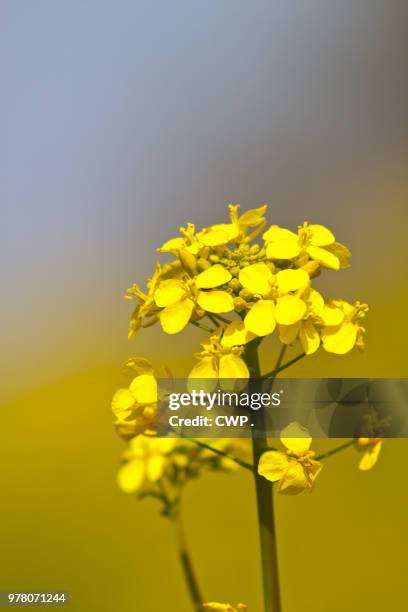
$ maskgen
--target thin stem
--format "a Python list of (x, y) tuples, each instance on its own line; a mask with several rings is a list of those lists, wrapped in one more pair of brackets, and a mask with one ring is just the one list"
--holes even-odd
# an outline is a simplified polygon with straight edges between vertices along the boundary
[[(256, 432), (252, 430), (253, 461), (255, 467), (254, 474), (257, 504), (261, 552), (264, 602), (264, 612), (281, 612), (276, 531), (275, 525), (272, 483), (264, 478), (259, 478), (256, 471), (259, 459), (267, 445), (267, 439), (265, 429), (265, 416), (261, 410), (256, 415), (257, 423)], [(246, 360), (252, 378), (260, 378), (260, 369), (258, 351), (259, 344), (255, 341), (248, 344), (246, 348)]]
[(180, 509), (174, 518), (174, 522), (178, 546), (178, 553), (184, 576), (194, 610), (197, 612), (202, 612), (202, 607), (203, 601), (191, 559), (186, 541), (185, 533), (180, 511)]
[(291, 360), (269, 372), (259, 377), (263, 379), (273, 377), (280, 372), (284, 370), (298, 361), (304, 357), (305, 357), (305, 353), (301, 353), (301, 354)]
[(218, 328), (219, 326), (219, 322), (215, 317), (215, 316), (210, 313), (207, 312), (206, 314), (207, 316), (214, 325)]
[(253, 465), (230, 454), (226, 452), (216, 448), (208, 444), (193, 438), (188, 439), (195, 444), (212, 452), (219, 455), (229, 459), (233, 461), (242, 467), (252, 472), (255, 470)]
[(355, 444), (355, 440), (354, 439), (352, 440), (347, 442), (334, 448), (327, 452), (316, 457), (316, 460), (322, 460), (327, 458)]
[(283, 343), (279, 353), (274, 369), (275, 372), (281, 365), (287, 348), (287, 345)]
[(212, 313), (212, 317), (219, 320), (220, 321), (226, 323), (226, 324), (230, 324), (231, 322), (232, 321), (225, 317), (224, 317), (217, 313)]
[(191, 324), (203, 330), (204, 331), (211, 333), (214, 333), (215, 330), (204, 324), (197, 321), (190, 321)]

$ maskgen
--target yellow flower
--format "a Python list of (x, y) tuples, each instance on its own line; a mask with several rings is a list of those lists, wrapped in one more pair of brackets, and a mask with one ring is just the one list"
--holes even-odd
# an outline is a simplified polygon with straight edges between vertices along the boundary
[(323, 298), (320, 293), (308, 286), (302, 297), (306, 305), (306, 310), (304, 315), (301, 320), (296, 322), (291, 325), (279, 325), (279, 333), (281, 342), (285, 344), (292, 344), (296, 338), (299, 338), (303, 350), (306, 355), (310, 355), (317, 351), (321, 343), (320, 331), (323, 326), (337, 326), (341, 324), (344, 319), (344, 314), (341, 308), (331, 302), (325, 303)]
[[(265, 224), (265, 219), (264, 214), (268, 206), (262, 206), (256, 209), (250, 209), (238, 217), (239, 205), (230, 205), (229, 210), (231, 223), (225, 224), (218, 224), (202, 230), (197, 237), (202, 244), (212, 247), (224, 245), (230, 243), (248, 242), (254, 238), (261, 232)], [(257, 227), (257, 229), (249, 235), (247, 235), (248, 228)]]
[(278, 482), (278, 492), (288, 494), (297, 494), (306, 489), (311, 490), (317, 477), (321, 470), (322, 466), (320, 462), (313, 459), (315, 455), (314, 451), (309, 450), (312, 440), (306, 431), (297, 423), (295, 422), (288, 425), (281, 433), (281, 441), (286, 448), (286, 452), (280, 451), (267, 451), (261, 455), (258, 467), (258, 473), (273, 482)]
[(364, 338), (365, 330), (358, 322), (365, 317), (368, 310), (368, 306), (357, 301), (354, 306), (342, 300), (333, 300), (332, 305), (336, 308), (340, 308), (344, 314), (343, 321), (337, 325), (327, 325), (322, 332), (322, 340), (324, 349), (328, 352), (339, 354), (344, 354), (350, 351), (355, 345), (360, 348), (364, 348)]
[(157, 321), (155, 314), (157, 310), (154, 301), (154, 295), (161, 277), (161, 268), (160, 263), (157, 263), (152, 277), (147, 283), (147, 293), (143, 292), (135, 282), (128, 290), (124, 298), (134, 300), (138, 303), (133, 312), (130, 323), (128, 337), (130, 340), (136, 332), (141, 327), (144, 317), (152, 317), (147, 326)]
[(133, 364), (133, 369), (137, 374), (128, 388), (121, 388), (115, 394), (112, 400), (112, 410), (117, 419), (115, 425), (119, 432), (126, 438), (145, 432), (153, 432), (156, 426), (155, 422), (157, 411), (157, 383), (153, 373), (153, 369), (151, 365), (147, 360), (140, 358), (136, 358), (132, 360)]
[(228, 292), (221, 290), (206, 291), (228, 283), (232, 277), (229, 271), (219, 264), (215, 264), (202, 272), (194, 278), (185, 277), (181, 279), (169, 279), (161, 281), (155, 292), (154, 299), (157, 306), (164, 309), (160, 311), (159, 317), (163, 330), (170, 335), (180, 332), (188, 324), (195, 310), (197, 316), (203, 316), (205, 311), (213, 313), (226, 313), (234, 310), (234, 304), (232, 296)]
[(363, 471), (367, 471), (371, 469), (376, 463), (378, 459), (382, 446), (383, 442), (383, 438), (365, 438), (361, 437), (357, 439), (357, 444), (356, 449), (364, 453), (359, 463), (359, 469)]
[(186, 228), (180, 226), (180, 232), (182, 236), (171, 239), (165, 242), (162, 246), (157, 249), (160, 252), (169, 252), (177, 254), (180, 250), (186, 250), (194, 255), (196, 255), (199, 251), (201, 246), (195, 234), (195, 227), (193, 223), (188, 223)]
[(151, 437), (140, 435), (131, 440), (128, 448), (123, 455), (125, 461), (124, 465), (120, 468), (117, 479), (120, 489), (125, 492), (132, 493), (141, 488), (145, 481), (153, 483), (160, 479), (163, 473), (166, 464), (167, 456), (173, 449), (176, 443), (174, 439)]
[(297, 234), (287, 229), (274, 225), (269, 228), (263, 235), (264, 240), (267, 245), (266, 250), (267, 257), (273, 259), (293, 259), (302, 255), (305, 259), (305, 264), (309, 258), (318, 262), (323, 266), (335, 270), (339, 270), (343, 262), (343, 266), (347, 258), (348, 250), (342, 245), (336, 243), (335, 238), (331, 231), (322, 225), (314, 224), (310, 225), (306, 221), (303, 226), (299, 226)]
[(239, 342), (244, 343), (244, 340), (249, 341), (246, 332), (242, 330), (239, 325), (235, 324), (234, 326), (229, 328), (224, 340), (224, 329), (228, 329), (221, 327), (205, 341), (201, 343), (204, 350), (194, 356), (200, 361), (189, 374), (189, 378), (193, 379), (196, 378), (245, 379), (249, 378), (249, 372), (246, 364), (241, 356), (244, 350), (243, 346), (231, 345), (231, 338), (236, 334)]
[(250, 308), (244, 320), (245, 327), (258, 336), (264, 336), (273, 332), (277, 323), (288, 325), (295, 323), (301, 319), (306, 311), (306, 303), (296, 294), (309, 285), (310, 281), (308, 274), (303, 270), (281, 270), (275, 275), (265, 263), (260, 262), (253, 264), (242, 269), (239, 274), (239, 280), (243, 287), (258, 300)]
[(247, 606), (240, 603), (236, 605), (236, 607), (229, 604), (220, 603), (216, 602), (203, 603), (203, 610), (209, 612), (247, 612)]

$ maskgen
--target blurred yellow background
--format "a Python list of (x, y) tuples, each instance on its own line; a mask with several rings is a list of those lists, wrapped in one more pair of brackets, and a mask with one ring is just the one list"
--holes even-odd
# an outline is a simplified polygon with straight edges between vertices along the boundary
[[(269, 203), (269, 221), (293, 228), (307, 220), (328, 225), (352, 251), (352, 267), (337, 274), (328, 272), (317, 282), (326, 295), (369, 302), (367, 351), (339, 357), (321, 352), (295, 365), (287, 375), (319, 377), (406, 377), (407, 314), (407, 85), (405, 81), (407, 4), (400, 2), (223, 3), (67, 2), (4, 2), (0, 61), (4, 88), (0, 109), (3, 139), (0, 177), (2, 209), (3, 323), (1, 362), (2, 383), (0, 540), (2, 553), (0, 590), (67, 590), (73, 611), (189, 612), (190, 606), (176, 555), (172, 525), (158, 514), (154, 500), (141, 502), (119, 491), (114, 480), (124, 445), (113, 432), (110, 398), (123, 381), (119, 367), (129, 356), (142, 355), (182, 376), (188, 372), (201, 337), (198, 329), (173, 338), (164, 337), (158, 327), (148, 329), (129, 344), (126, 338), (131, 307), (121, 298), (127, 286), (150, 275), (157, 257), (154, 249), (189, 220), (200, 226), (225, 221), (228, 203), (240, 202), (243, 209)], [(348, 612), (405, 608), (407, 531), (406, 440), (387, 441), (375, 470), (359, 474), (354, 449), (328, 459), (313, 495), (276, 499), (283, 612)], [(186, 528), (203, 592), (209, 600), (247, 602), (250, 612), (261, 611), (261, 585), (253, 482), (245, 472), (231, 475), (209, 474), (186, 488), (184, 508)], [(265, 368), (272, 363), (276, 349), (271, 345), (264, 350)]]

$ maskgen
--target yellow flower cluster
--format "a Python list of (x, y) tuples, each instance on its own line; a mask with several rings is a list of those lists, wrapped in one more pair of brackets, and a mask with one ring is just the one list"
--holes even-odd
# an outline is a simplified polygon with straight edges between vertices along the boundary
[[(299, 342), (306, 356), (315, 353), (321, 345), (329, 353), (345, 354), (355, 346), (363, 349), (365, 331), (361, 324), (369, 307), (359, 302), (351, 304), (341, 299), (326, 299), (312, 286), (312, 282), (324, 269), (339, 270), (348, 266), (349, 250), (337, 241), (331, 231), (322, 225), (303, 223), (296, 232), (274, 225), (266, 228), (266, 205), (240, 214), (238, 205), (230, 205), (228, 222), (197, 230), (193, 224), (180, 228), (180, 236), (167, 241), (157, 250), (170, 256), (170, 261), (164, 264), (157, 263), (144, 291), (135, 283), (127, 291), (126, 298), (136, 302), (129, 329), (130, 338), (142, 327), (148, 327), (158, 322), (166, 334), (178, 334), (190, 323), (201, 328), (209, 334), (202, 344), (202, 350), (195, 355), (197, 362), (190, 373), (190, 378), (248, 379), (250, 375), (245, 358), (245, 346), (250, 342), (276, 333), (284, 346)], [(115, 425), (120, 435), (130, 442), (117, 480), (124, 491), (137, 491), (156, 484), (164, 477), (175, 487), (198, 474), (202, 466), (218, 469), (231, 468), (227, 460), (187, 441), (162, 440), (155, 438), (157, 411), (157, 384), (151, 364), (146, 359), (136, 358), (128, 361), (125, 368), (134, 375), (129, 386), (118, 390), (113, 399), (112, 408), (116, 418)], [(283, 493), (295, 493), (311, 488), (322, 467), (310, 449), (311, 439), (302, 431), (297, 435), (292, 426), (290, 431), (283, 431), (281, 438), (286, 451), (270, 451), (263, 453), (258, 468), (259, 474), (278, 484), (278, 490)], [(359, 439), (358, 447), (364, 451), (359, 469), (368, 469), (374, 465), (381, 447), (379, 439)], [(218, 440), (214, 446), (220, 445), (220, 450), (229, 449), (235, 442)]]
[[(248, 456), (249, 448), (244, 440), (220, 439), (208, 441), (200, 439), (198, 445), (188, 440), (161, 438), (140, 434), (131, 439), (127, 448), (123, 454), (123, 463), (118, 472), (117, 481), (121, 490), (127, 493), (141, 493), (144, 497), (149, 496), (161, 498), (165, 505), (175, 510), (181, 496), (182, 489), (189, 480), (199, 477), (203, 470), (230, 472), (238, 469), (238, 464), (223, 453), (244, 457)], [(206, 442), (211, 442), (212, 451), (206, 448)]]
[[(158, 263), (145, 291), (135, 284), (129, 288), (126, 298), (137, 301), (128, 333), (131, 337), (140, 327), (147, 327), (159, 321), (165, 334), (177, 334), (190, 322), (199, 326), (205, 316), (217, 327), (203, 344), (203, 350), (196, 355), (199, 361), (190, 375), (196, 377), (248, 377), (247, 367), (241, 356), (246, 343), (257, 337), (261, 338), (277, 332), (282, 343), (291, 344), (298, 340), (307, 356), (313, 353), (321, 346), (328, 352), (344, 355), (355, 346), (364, 347), (364, 328), (360, 325), (369, 307), (358, 302), (353, 305), (341, 299), (327, 300), (311, 285), (312, 280), (325, 268), (336, 270), (347, 267), (350, 253), (347, 247), (337, 242), (331, 231), (322, 225), (304, 223), (296, 233), (273, 224), (264, 232), (266, 205), (239, 215), (239, 205), (230, 205), (230, 223), (216, 225), (197, 231), (192, 223), (180, 229), (181, 236), (169, 240), (157, 250), (171, 254), (172, 260), (162, 266)], [(222, 315), (235, 313), (238, 318), (227, 319)], [(262, 235), (261, 241), (254, 241)]]

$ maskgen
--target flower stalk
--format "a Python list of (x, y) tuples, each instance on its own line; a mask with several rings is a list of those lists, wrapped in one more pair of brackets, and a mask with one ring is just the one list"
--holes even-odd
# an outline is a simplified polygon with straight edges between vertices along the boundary
[[(264, 612), (281, 612), (280, 592), (278, 566), (277, 542), (274, 512), (273, 487), (272, 483), (263, 478), (258, 478), (256, 471), (254, 475), (259, 528), (263, 582)], [(256, 416), (257, 420), (252, 436), (253, 458), (254, 466), (258, 465), (260, 457), (267, 445), (267, 437), (258, 433), (266, 431), (263, 412), (259, 411)], [(258, 352), (259, 342), (255, 341), (248, 344), (246, 348), (245, 358), (251, 375), (251, 379), (260, 379), (260, 368)]]
[(185, 581), (193, 607), (196, 612), (202, 612), (203, 608), (203, 600), (196, 576), (187, 544), (185, 534), (180, 508), (179, 508), (173, 519), (174, 526), (175, 526), (178, 550), (179, 557)]

